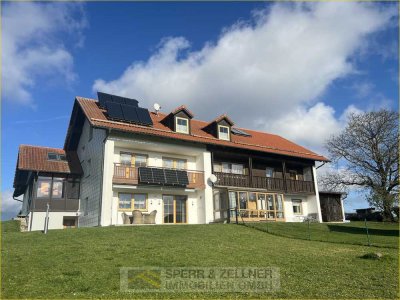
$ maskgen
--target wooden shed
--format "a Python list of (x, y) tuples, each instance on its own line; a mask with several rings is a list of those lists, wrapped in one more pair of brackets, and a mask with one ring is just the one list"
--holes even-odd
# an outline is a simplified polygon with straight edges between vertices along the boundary
[(345, 219), (343, 205), (343, 198), (344, 194), (339, 192), (321, 191), (319, 193), (320, 203), (322, 218), (323, 222), (340, 222)]

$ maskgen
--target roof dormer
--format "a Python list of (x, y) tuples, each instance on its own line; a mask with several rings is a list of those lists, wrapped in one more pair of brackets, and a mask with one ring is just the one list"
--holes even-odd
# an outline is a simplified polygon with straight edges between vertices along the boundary
[(218, 117), (210, 123), (211, 131), (212, 131), (214, 136), (219, 139), (221, 140), (225, 140), (230, 141), (231, 139), (231, 128), (234, 124), (234, 122), (225, 114), (222, 115)]
[(169, 119), (169, 127), (174, 131), (178, 133), (186, 134), (190, 134), (191, 132), (191, 122), (190, 122), (193, 117), (192, 111), (188, 110), (186, 106), (182, 105), (177, 108), (173, 111), (171, 113), (168, 117)]

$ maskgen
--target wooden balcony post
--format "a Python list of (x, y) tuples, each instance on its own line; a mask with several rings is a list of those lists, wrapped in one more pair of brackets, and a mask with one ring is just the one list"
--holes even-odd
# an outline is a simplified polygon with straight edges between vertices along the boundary
[(283, 184), (283, 188), (285, 192), (288, 192), (287, 188), (286, 179), (286, 165), (285, 161), (282, 161), (282, 168)]
[(252, 182), (253, 184), (253, 173), (252, 160), (252, 156), (249, 156), (249, 187), (253, 187)]

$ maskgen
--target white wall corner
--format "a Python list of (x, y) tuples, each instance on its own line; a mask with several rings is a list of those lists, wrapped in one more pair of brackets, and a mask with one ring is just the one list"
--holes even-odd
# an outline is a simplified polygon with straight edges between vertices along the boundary
[(113, 193), (112, 182), (114, 170), (114, 141), (107, 138), (107, 139), (104, 145), (104, 151), (103, 172), (102, 195), (101, 218), (101, 226), (107, 226), (112, 225), (113, 203)]
[(212, 170), (211, 153), (207, 151), (206, 150), (203, 154), (204, 176), (205, 183), (204, 198), (205, 223), (207, 224), (213, 221), (213, 193), (212, 186), (209, 185), (208, 180), (212, 173)]
[(312, 167), (314, 182), (315, 192), (317, 208), (318, 218), (318, 220), (321, 224), (322, 222), (322, 217), (320, 203), (319, 193), (318, 186), (317, 174), (316, 170), (315, 165)]

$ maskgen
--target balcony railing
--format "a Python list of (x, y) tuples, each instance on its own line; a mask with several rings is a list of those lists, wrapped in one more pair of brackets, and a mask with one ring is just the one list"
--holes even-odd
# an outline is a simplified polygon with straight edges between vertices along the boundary
[(250, 181), (250, 176), (246, 175), (227, 173), (218, 172), (214, 172), (217, 178), (217, 185), (224, 186), (238, 187), (251, 188), (264, 189), (272, 191), (278, 191), (290, 193), (314, 193), (314, 182), (312, 181), (294, 180), (268, 177), (256, 176), (252, 176)]
[(47, 207), (47, 204), (49, 204), (49, 210), (52, 211), (78, 211), (79, 209), (79, 199), (46, 199), (36, 198), (35, 200), (34, 198), (33, 210), (36, 211), (46, 211)]
[[(138, 172), (138, 167), (116, 163), (115, 162), (114, 167), (113, 183), (120, 184), (129, 184), (136, 185), (140, 183)], [(188, 183), (187, 188), (192, 188), (203, 189), (205, 188), (204, 171), (183, 170), (187, 172), (189, 184)], [(161, 168), (156, 167), (159, 169)]]

